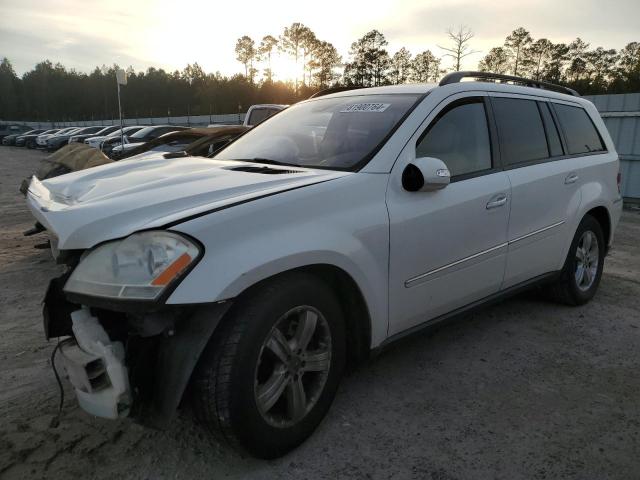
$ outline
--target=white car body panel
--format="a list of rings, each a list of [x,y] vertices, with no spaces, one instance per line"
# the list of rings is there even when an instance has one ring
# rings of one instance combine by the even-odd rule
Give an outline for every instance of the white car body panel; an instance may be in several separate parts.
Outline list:
[[[366,301],[372,321],[372,339],[377,345],[387,337],[387,298],[388,218],[384,194],[388,180],[387,176],[356,173],[343,173],[341,178],[267,197],[257,202],[249,202],[174,226],[172,230],[183,232],[201,240],[207,253],[167,300],[171,304],[218,301],[235,297],[252,284],[286,270],[308,265],[327,264],[341,268],[355,280]]]
[[[113,153],[124,152],[131,150],[139,146],[144,144],[146,142],[137,142],[133,143],[125,143],[124,145],[120,144],[114,147],[112,150]],[[127,142],[126,138],[124,142]]]
[[[103,241],[122,237],[141,229],[159,227],[177,219],[261,195],[344,176],[345,173],[322,170],[301,169],[302,173],[278,175],[266,175],[236,172],[231,169],[245,164],[237,162],[224,162],[195,157],[164,159],[160,153],[156,158],[137,161],[116,162],[95,168],[74,172],[40,182],[34,177],[29,188],[27,203],[34,216],[57,237],[59,250],[90,248]]]
[[[372,159],[358,173],[293,167],[303,173],[272,175],[231,171],[235,167],[253,164],[192,158],[163,159],[161,154],[136,161],[123,161],[42,181],[33,180],[26,201],[35,217],[58,239],[58,249],[83,249],[148,228],[168,228],[192,236],[204,245],[205,255],[168,297],[168,304],[197,304],[231,299],[255,283],[285,270],[324,263],[342,269],[355,281],[365,300],[371,320],[371,348],[379,345],[389,337],[531,278],[561,269],[574,233],[583,215],[593,207],[606,207],[614,232],[622,205],[615,178],[619,168],[615,148],[592,104],[582,99],[540,89],[490,83],[465,82],[446,85],[408,85],[367,89],[365,94],[419,93],[428,95],[415,107]],[[609,153],[593,154],[500,171],[453,183],[436,192],[407,192],[401,187],[401,172],[415,157],[415,140],[441,108],[460,96],[497,94],[578,104],[586,108],[605,141]],[[505,207],[487,211],[486,204],[498,193],[509,197]],[[580,181],[565,186],[565,177],[575,171]],[[363,91],[344,91],[333,96],[358,96]]]
[[[408,192],[403,188],[401,178],[405,167],[416,159],[415,146],[419,137],[442,109],[452,101],[472,97],[486,96],[483,92],[472,91],[452,96],[447,102],[438,102],[438,106],[429,113],[407,143],[392,171],[387,196],[390,221],[390,270],[389,303],[390,319],[389,334],[393,335],[497,292],[502,284],[507,252],[507,231],[509,219],[509,201],[502,207],[488,210],[485,205],[500,194],[510,198],[510,184],[506,173],[502,171],[452,183],[444,189],[431,192]]]

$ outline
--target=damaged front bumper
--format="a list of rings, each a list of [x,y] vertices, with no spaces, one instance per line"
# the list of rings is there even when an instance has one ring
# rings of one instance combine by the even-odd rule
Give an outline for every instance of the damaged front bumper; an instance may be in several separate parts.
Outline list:
[[[156,309],[124,311],[111,310],[89,304],[81,305],[70,302],[62,291],[67,276],[51,280],[43,305],[44,330],[47,338],[62,338],[60,349],[64,370],[75,391],[80,406],[90,414],[110,419],[128,416],[142,424],[158,428],[166,428],[175,415],[198,359],[223,316],[231,305],[230,301],[194,306],[174,306],[158,305]]]
[[[73,337],[63,341],[60,346],[60,351],[63,361],[63,366],[74,389],[80,405],[86,412],[99,417],[114,419],[128,415],[130,407],[130,394],[128,374],[125,364],[125,351],[122,342],[112,342],[97,318],[86,307],[71,313]]]

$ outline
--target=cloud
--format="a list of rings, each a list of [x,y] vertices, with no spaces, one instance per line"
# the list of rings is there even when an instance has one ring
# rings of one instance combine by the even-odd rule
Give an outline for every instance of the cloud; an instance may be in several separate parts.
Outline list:
[[[595,46],[619,49],[629,42],[638,40],[637,20],[640,16],[640,0],[618,0],[607,5],[598,0],[520,0],[516,3],[493,0],[399,0],[376,3],[369,0],[325,0],[321,6],[297,0],[281,0],[276,4],[259,0],[245,0],[241,2],[152,0],[113,0],[106,2],[90,2],[78,0],[22,0],[3,3],[0,9],[0,56],[8,56],[20,74],[45,58],[87,72],[97,65],[116,63],[141,69],[152,65],[168,69],[181,68],[196,61],[207,70],[230,74],[242,70],[233,53],[236,38],[248,34],[258,42],[266,34],[278,36],[286,25],[298,20],[311,27],[320,38],[332,42],[346,59],[350,44],[367,31],[375,28],[383,32],[389,41],[391,54],[404,45],[415,54],[428,48],[438,55],[444,53],[436,46],[446,44],[446,30],[448,26],[468,25],[476,34],[471,47],[483,52],[468,58],[466,67],[473,68],[481,56],[494,46],[500,45],[514,28],[524,26],[535,37],[567,42],[578,36]]]
[[[476,34],[471,46],[485,52],[494,46],[500,45],[512,30],[521,26],[529,30],[534,38],[546,37],[555,42],[569,42],[579,36],[594,46],[619,49],[631,41],[638,40],[637,20],[640,16],[640,2],[636,0],[618,0],[603,12],[605,4],[596,0],[565,1],[549,0],[521,0],[517,2],[453,0],[455,1],[417,3],[406,1],[407,8],[398,8],[397,13],[389,20],[389,24],[383,31],[392,44],[433,45],[446,43],[446,28],[462,25],[468,25]],[[436,46],[434,53],[442,53]],[[416,8],[410,8],[410,4],[414,4]]]
[[[36,64],[44,60],[61,63],[66,67],[85,72],[104,64],[109,65],[116,63],[122,66],[135,65],[139,67],[146,66],[144,60],[127,54],[122,47],[111,39],[88,36],[83,34],[63,35],[58,36],[53,39],[39,33],[23,32],[16,32],[0,27],[0,37],[11,38],[11,44],[7,46],[0,52],[0,56],[5,56],[11,60],[17,73],[20,74],[31,69]]]

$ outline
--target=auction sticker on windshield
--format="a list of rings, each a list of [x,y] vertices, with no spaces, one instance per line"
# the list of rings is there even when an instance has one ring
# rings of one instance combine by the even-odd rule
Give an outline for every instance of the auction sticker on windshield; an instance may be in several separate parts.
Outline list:
[[[391,105],[386,103],[362,103],[360,104],[355,104],[349,105],[340,110],[340,113],[363,112],[383,112]]]

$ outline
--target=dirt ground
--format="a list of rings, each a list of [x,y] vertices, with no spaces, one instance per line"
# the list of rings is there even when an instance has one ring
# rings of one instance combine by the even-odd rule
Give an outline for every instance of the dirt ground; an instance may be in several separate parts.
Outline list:
[[[39,478],[172,478],[331,479],[340,478],[405,479],[631,479],[640,477],[640,212],[625,211],[597,296],[587,306],[572,308],[552,304],[531,293],[467,316],[426,335],[412,337],[345,377],[330,414],[306,444],[280,460],[267,462],[244,458],[207,437],[188,410],[181,412],[169,431],[147,430],[127,420],[113,422],[92,418],[80,410],[67,383],[63,419],[59,428],[48,427],[57,409],[58,391],[49,360],[53,345],[43,339],[40,302],[49,279],[59,272],[48,251],[32,248],[44,238],[21,236],[33,222],[16,187],[45,154],[11,147],[0,148],[0,477],[10,479]]]

